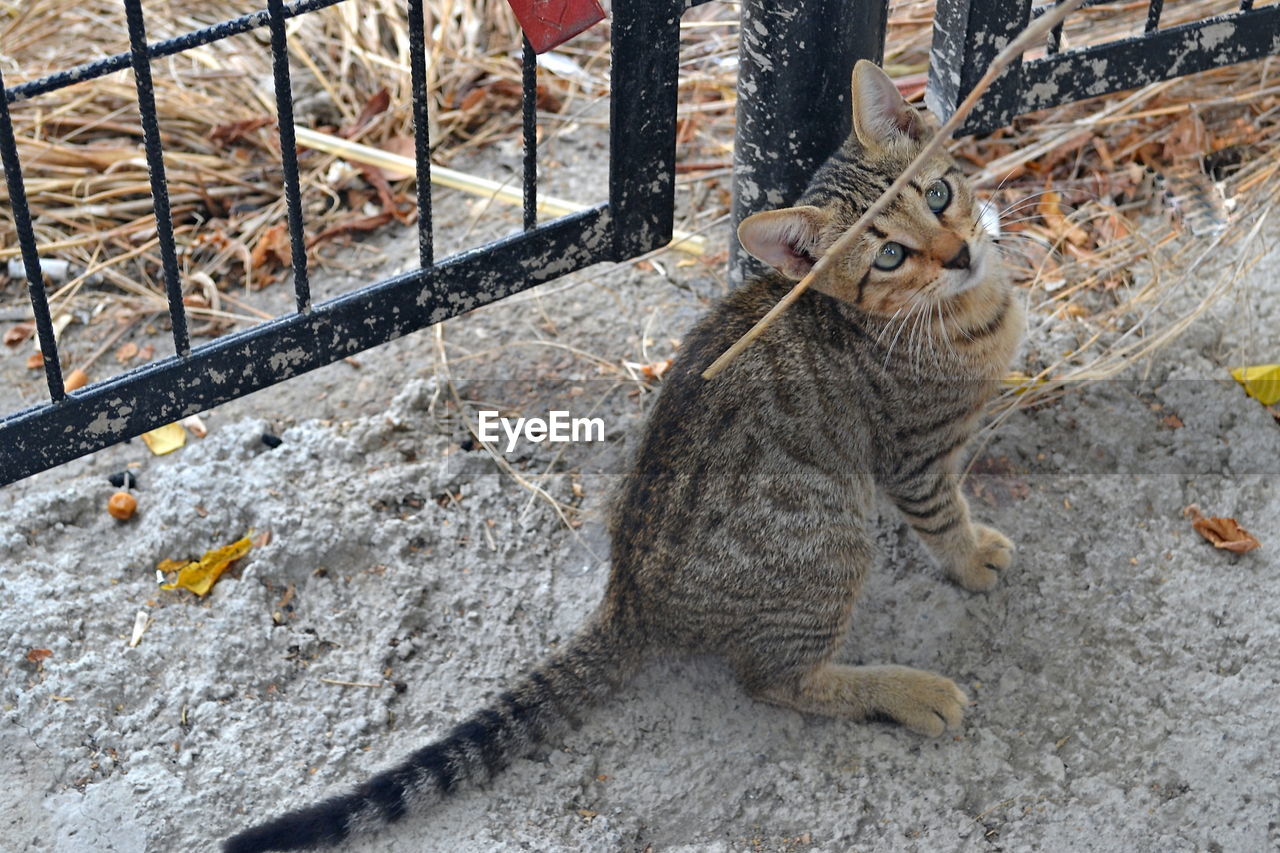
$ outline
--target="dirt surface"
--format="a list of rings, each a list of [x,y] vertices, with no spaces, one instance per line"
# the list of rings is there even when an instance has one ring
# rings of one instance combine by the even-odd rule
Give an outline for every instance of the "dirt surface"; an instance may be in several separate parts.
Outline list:
[[[608,568],[602,504],[654,394],[623,365],[661,362],[706,303],[725,289],[718,269],[665,255],[648,267],[595,268],[407,338],[208,413],[209,436],[159,459],[135,441],[0,490],[1,776],[4,849],[43,851],[207,851],[236,828],[337,792],[434,738],[570,635],[601,594]],[[1238,291],[1150,364],[1013,416],[985,438],[969,481],[975,514],[1017,541],[1017,563],[990,595],[972,595],[943,581],[904,525],[886,510],[877,531],[883,557],[859,601],[843,661],[908,664],[953,676],[974,701],[961,732],[931,741],[893,727],[803,716],[750,701],[715,660],[657,661],[574,733],[480,789],[348,849],[355,851],[898,851],[902,850],[1255,851],[1280,847],[1276,761],[1280,566],[1275,539],[1280,425],[1224,373],[1232,360],[1270,361],[1280,307],[1280,255],[1273,250]],[[533,417],[555,407],[605,419],[606,442],[519,446],[499,464],[470,440],[466,422],[480,404]],[[272,533],[204,598],[157,588],[156,562],[195,556],[249,534]],[[1182,517],[1191,502],[1210,515],[1233,516],[1263,541],[1263,549],[1238,557],[1213,548]],[[108,474],[137,463],[139,513],[125,524],[107,516]],[[1078,339],[1065,319],[1037,326],[1026,349],[1029,365]],[[412,234],[382,244],[387,272],[412,254]],[[148,627],[135,648],[129,642],[138,612]],[[567,507],[565,520],[528,482]],[[448,382],[469,405],[459,417]],[[284,439],[274,450],[260,440],[267,431]]]

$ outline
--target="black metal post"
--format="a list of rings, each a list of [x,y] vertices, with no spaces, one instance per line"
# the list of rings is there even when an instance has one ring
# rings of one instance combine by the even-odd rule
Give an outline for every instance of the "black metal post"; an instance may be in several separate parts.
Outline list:
[[[926,102],[932,112],[942,120],[949,118],[983,75],[996,55],[1026,27],[1032,16],[1032,0],[1004,0],[994,3],[977,0],[956,0],[940,4],[936,12]],[[992,84],[962,127],[961,133],[998,128],[1018,113],[1016,106],[1022,87],[1023,60],[1019,57]],[[1055,39],[1060,40],[1060,32],[1056,31]]]
[[[610,131],[609,194],[613,233],[613,260],[626,260],[670,243],[674,222],[675,133],[678,96],[679,40],[680,15],[687,4],[681,0],[628,0],[612,4],[612,80],[628,80],[626,87],[614,83],[610,103]]]
[[[754,212],[786,206],[800,195],[816,167],[841,145],[851,127],[850,78],[853,64],[861,58],[882,62],[888,10],[888,0],[797,0],[785,4],[772,0],[744,0],[741,15],[733,190],[733,231],[730,248],[730,279],[736,284],[763,267],[741,249],[736,238],[737,223]]]
[[[527,36],[523,41],[521,57],[522,69],[523,183],[523,227],[527,232],[537,226],[537,58]]]
[[[273,64],[274,87],[277,106],[277,126],[281,147],[281,157],[288,226],[290,235],[291,256],[296,308],[301,314],[310,311],[311,303],[302,208],[299,171],[283,0],[268,0],[269,23]]]

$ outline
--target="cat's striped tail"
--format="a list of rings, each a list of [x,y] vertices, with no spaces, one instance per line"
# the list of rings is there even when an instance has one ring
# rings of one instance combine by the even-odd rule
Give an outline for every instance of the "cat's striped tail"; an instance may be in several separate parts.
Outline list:
[[[445,738],[417,750],[398,766],[374,776],[354,791],[281,816],[240,833],[224,842],[224,853],[303,850],[333,846],[354,835],[366,833],[433,806],[462,785],[487,780],[516,757],[523,756],[575,720],[576,713],[608,696],[632,670],[639,650],[619,640],[615,631],[595,619],[556,653],[487,706],[456,726]]]

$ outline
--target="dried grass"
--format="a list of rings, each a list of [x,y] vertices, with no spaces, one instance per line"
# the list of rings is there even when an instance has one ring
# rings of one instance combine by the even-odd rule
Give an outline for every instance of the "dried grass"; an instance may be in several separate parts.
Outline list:
[[[1030,301],[1030,324],[1075,342],[1061,352],[1041,355],[1032,376],[1012,377],[999,408],[1039,402],[1079,383],[1109,378],[1136,367],[1172,341],[1220,300],[1235,294],[1263,253],[1260,234],[1276,195],[1273,189],[1280,158],[1280,66],[1266,58],[1031,114],[986,137],[961,139],[952,150],[976,171],[974,180],[999,205],[1012,246],[1010,262]],[[907,96],[922,97],[928,53],[932,0],[894,3],[886,61]],[[1068,19],[1062,42],[1066,49],[1142,33],[1148,4],[1144,1],[1085,8]],[[1162,28],[1238,9],[1232,0],[1202,0],[1165,6]]]
[[[212,312],[196,274],[217,282],[217,290],[259,289],[283,277],[288,258],[287,237],[277,225],[285,219],[269,49],[264,29],[190,50],[153,64],[155,98],[166,151],[166,172],[189,307],[196,316]],[[121,72],[13,104],[11,109],[42,258],[67,261],[78,274],[50,294],[54,314],[103,304],[136,312],[164,309],[159,257],[132,73]],[[351,140],[401,153],[411,149],[412,120],[407,24],[403,2],[368,0],[338,5],[291,20],[288,26],[296,118],[300,126],[330,131]],[[434,162],[447,163],[459,153],[510,134],[519,123],[519,31],[504,0],[441,0],[428,3],[429,87]],[[7,87],[124,51],[128,41],[119,0],[37,0],[31,3],[0,5],[0,34]],[[334,168],[335,156],[304,152],[301,156],[304,203],[310,239],[368,226],[367,206],[374,205],[405,223],[414,219],[408,180],[382,191],[352,168]],[[148,9],[148,39],[153,42],[260,9],[261,2],[222,0]],[[544,73],[539,96],[540,108],[558,111],[585,87]],[[0,227],[0,261],[19,256],[8,216]],[[192,331],[217,335],[237,316],[215,311],[214,321]],[[0,301],[21,300],[21,289],[10,287]]]
[[[1011,401],[1040,399],[1070,383],[1113,375],[1163,347],[1235,286],[1239,273],[1257,258],[1259,225],[1271,205],[1280,161],[1280,86],[1267,59],[1019,118],[1010,130],[957,142],[953,150],[978,171],[978,183],[1002,207],[1019,251],[1013,260],[1032,303],[1032,321],[1075,339],[1069,353],[1045,356]],[[288,254],[278,224],[284,219],[267,41],[263,30],[206,46],[153,64],[181,262],[197,333],[218,334],[237,322],[257,322],[242,293],[283,277]],[[55,286],[53,312],[139,317],[163,310],[157,246],[130,72],[122,72],[12,106],[42,256],[67,261],[80,273]],[[401,0],[361,0],[303,16],[289,23],[297,119],[301,125],[403,155],[411,130],[407,25]],[[504,0],[428,0],[430,128],[434,163],[446,166],[462,154],[519,138],[519,33]],[[681,100],[678,142],[682,228],[698,234],[722,220],[728,211],[737,43],[737,6],[717,2],[692,9],[683,19]],[[9,86],[124,50],[128,43],[118,0],[0,0],[0,56]],[[413,219],[409,181],[390,183],[388,195],[323,151],[301,154],[308,234],[341,233],[377,208],[406,223]],[[544,141],[600,121],[588,107],[608,95],[608,24],[603,24],[556,50],[562,67],[540,73],[539,116]],[[930,38],[932,0],[900,0],[892,5],[885,65],[911,99],[922,97]],[[148,9],[151,41],[261,8],[248,0],[195,1]],[[1072,16],[1064,32],[1067,47],[1141,30],[1147,4],[1134,2],[1095,7]],[[1199,0],[1166,7],[1163,26],[1233,9],[1231,0]],[[21,304],[26,289],[15,279],[0,288],[0,310]],[[7,216],[0,220],[0,259],[17,257],[16,242]],[[1229,228],[1210,234],[1222,203],[1232,203]],[[1226,250],[1232,264],[1196,262]],[[322,242],[310,255],[322,264],[330,247]]]

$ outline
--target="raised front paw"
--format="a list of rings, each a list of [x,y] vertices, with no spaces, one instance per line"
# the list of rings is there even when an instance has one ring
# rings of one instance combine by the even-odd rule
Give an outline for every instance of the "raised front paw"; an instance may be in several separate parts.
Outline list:
[[[961,586],[971,591],[988,591],[994,587],[999,577],[999,572],[1009,568],[1012,563],[1014,545],[1005,535],[990,527],[977,524],[973,527],[977,546],[969,557],[951,571],[951,575]]]

